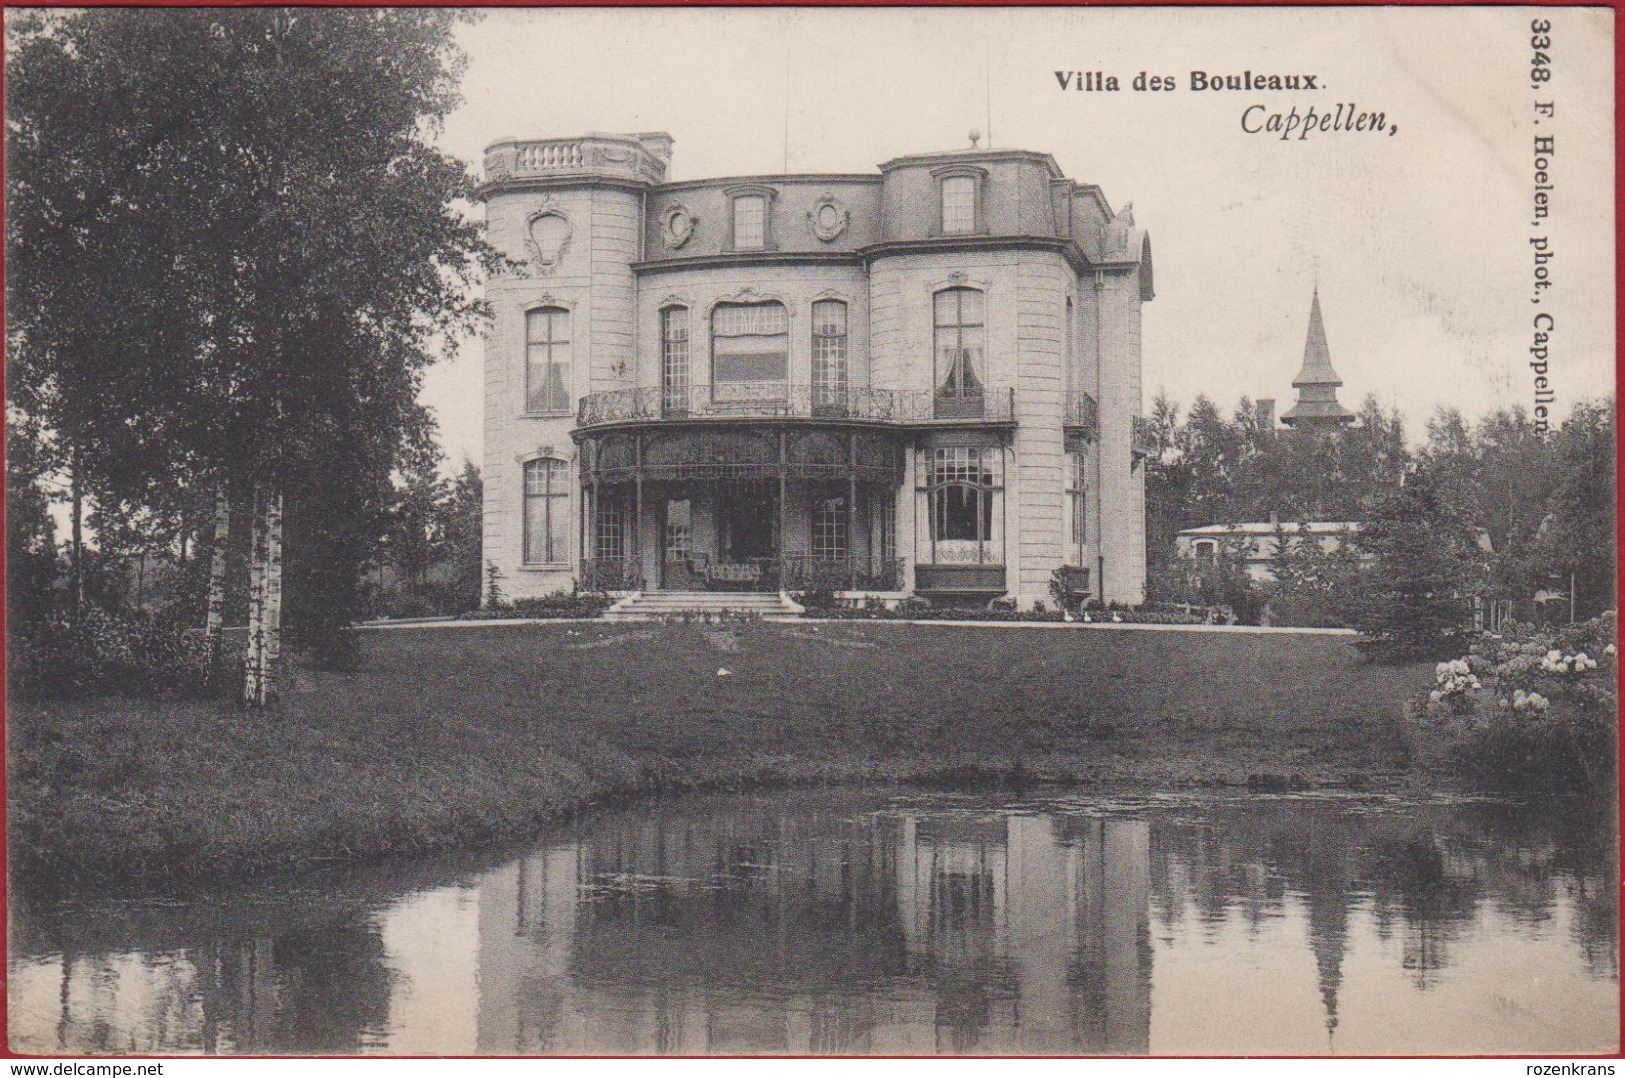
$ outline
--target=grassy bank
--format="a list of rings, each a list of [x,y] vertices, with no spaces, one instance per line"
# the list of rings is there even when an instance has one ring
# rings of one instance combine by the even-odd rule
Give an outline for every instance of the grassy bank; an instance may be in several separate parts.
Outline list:
[[[20,872],[69,878],[234,872],[429,850],[514,835],[589,799],[690,785],[883,780],[1010,775],[1054,781],[1243,782],[1260,774],[1327,784],[1402,780],[1407,764],[1398,721],[1400,701],[1428,682],[1430,669],[1364,666],[1346,638],[1100,630],[1046,631],[877,624],[752,624],[739,626],[578,624],[399,630],[368,635],[366,667],[354,674],[298,673],[270,711],[251,714],[213,703],[112,700],[17,705],[10,711],[10,838]]]

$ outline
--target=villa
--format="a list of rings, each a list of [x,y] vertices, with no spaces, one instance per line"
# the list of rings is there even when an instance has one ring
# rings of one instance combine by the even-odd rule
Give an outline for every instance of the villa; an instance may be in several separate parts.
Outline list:
[[[493,319],[486,341],[484,555],[515,599],[577,589],[635,592],[827,591],[975,603],[1006,596],[1028,609],[1055,592],[1134,604],[1143,600],[1145,575],[1140,306],[1153,297],[1151,245],[1127,206],[1115,212],[1097,187],[1067,179],[1051,156],[1030,151],[976,148],[894,158],[871,174],[791,174],[667,182],[674,140],[663,132],[493,143],[486,152],[483,197],[491,239],[515,264],[488,286]]]

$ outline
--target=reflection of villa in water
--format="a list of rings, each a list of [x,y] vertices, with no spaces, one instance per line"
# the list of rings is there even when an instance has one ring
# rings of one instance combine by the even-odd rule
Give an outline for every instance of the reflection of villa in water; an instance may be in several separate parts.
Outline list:
[[[1610,1050],[1618,1031],[1616,860],[1595,825],[1489,806],[1372,806],[1330,800],[1250,798],[1165,806],[1102,819],[1078,804],[986,810],[956,798],[897,801],[882,794],[812,792],[673,800],[600,817],[497,870],[415,862],[377,872],[311,877],[209,900],[13,907],[8,1018],[14,1051],[82,1054],[205,1053],[1082,1053],[1559,1052]]]
[[[894,814],[794,825],[766,812],[759,817],[732,816],[700,831],[631,823],[590,843],[553,846],[480,881],[480,1053],[916,1053],[988,1051],[1048,1053],[1144,1053],[1149,1037],[1148,825],[1138,821],[1059,821],[1031,816],[940,817]]]

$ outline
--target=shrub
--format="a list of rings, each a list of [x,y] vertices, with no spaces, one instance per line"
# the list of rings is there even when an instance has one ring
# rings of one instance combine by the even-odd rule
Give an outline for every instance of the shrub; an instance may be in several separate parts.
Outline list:
[[[208,647],[203,635],[149,614],[114,614],[88,605],[75,620],[58,616],[8,640],[8,685],[19,697],[77,697],[108,694],[144,696],[206,696],[218,686]]]
[[[832,610],[842,605],[838,599],[834,590],[828,587],[807,588],[795,594],[796,601],[809,611],[823,612]]]
[[[392,592],[380,596],[377,606],[377,614],[381,617],[395,619],[405,619],[431,617],[441,613],[438,604],[429,596],[410,593]]]
[[[547,596],[519,599],[494,605],[488,605],[480,610],[467,612],[460,616],[467,620],[486,620],[510,617],[529,618],[596,618],[616,601],[607,594],[591,592],[561,592]]]
[[[969,607],[935,607],[923,599],[909,598],[890,610],[882,602],[872,601],[860,607],[840,607],[818,613],[822,617],[845,620],[898,620],[1012,622],[1090,622],[1136,624],[1201,624],[1208,620],[1206,616],[1171,605],[1151,605],[1135,607],[1114,603],[1106,607],[1091,599],[1079,612],[1038,608],[1028,611],[1016,609],[1013,600],[995,600],[985,608]]]
[[[359,669],[363,658],[361,636],[354,628],[346,626],[339,629],[307,634],[299,632],[297,627],[285,634],[285,644],[288,650],[298,650],[307,662],[315,669],[339,672],[347,672]]]
[[[1147,580],[1147,596],[1159,604],[1181,604],[1209,608],[1230,607],[1239,623],[1254,625],[1259,623],[1265,598],[1262,590],[1245,570],[1245,550],[1228,540],[1216,559],[1179,558],[1149,573]]]
[[[1427,734],[1441,743],[1443,759],[1472,779],[1497,788],[1611,788],[1617,725],[1617,628],[1615,615],[1610,613],[1583,623],[1550,628],[1509,622],[1500,633],[1478,635],[1466,656],[1437,664],[1434,687],[1410,711]]]

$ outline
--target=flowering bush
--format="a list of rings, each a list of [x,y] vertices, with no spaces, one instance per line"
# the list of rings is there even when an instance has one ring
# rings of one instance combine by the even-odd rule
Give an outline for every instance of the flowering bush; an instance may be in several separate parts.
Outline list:
[[[1479,635],[1465,657],[1442,662],[1435,667],[1435,683],[1417,712],[1436,735],[1442,735],[1452,761],[1474,777],[1501,786],[1551,786],[1583,781],[1591,786],[1611,783],[1617,716],[1617,627],[1615,614],[1610,613],[1580,624],[1549,627],[1510,623],[1499,633]]]

